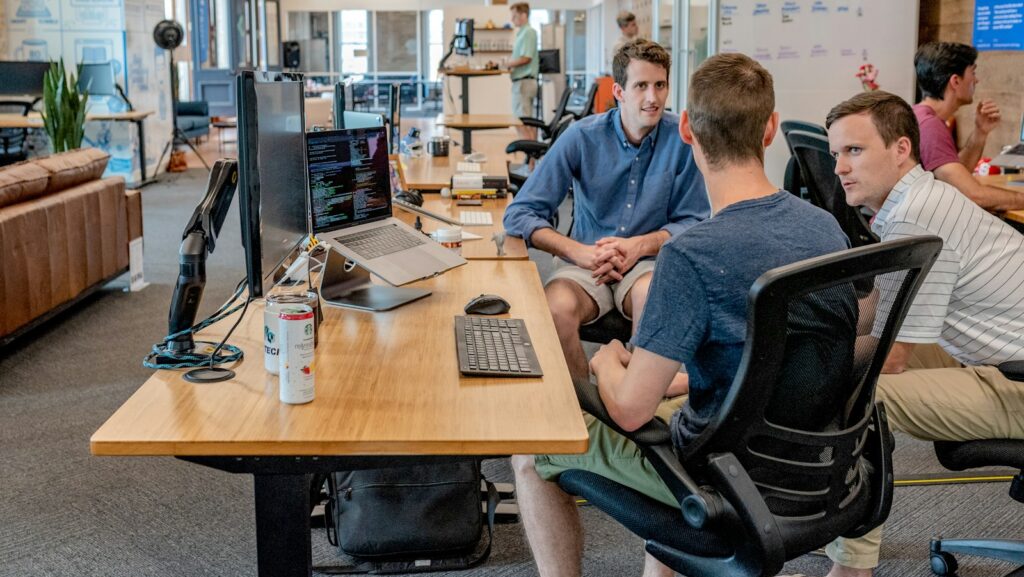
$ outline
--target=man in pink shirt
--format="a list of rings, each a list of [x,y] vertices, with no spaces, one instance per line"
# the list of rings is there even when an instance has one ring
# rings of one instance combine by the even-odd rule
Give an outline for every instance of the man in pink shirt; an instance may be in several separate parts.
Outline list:
[[[947,124],[959,108],[973,102],[975,88],[978,83],[976,60],[978,52],[972,47],[964,44],[945,42],[930,42],[921,46],[915,57],[917,80],[923,96],[922,101],[913,107],[920,129],[921,164],[925,170],[933,172],[936,178],[955,187],[981,207],[995,211],[1024,209],[1024,195],[980,184],[971,174],[982,154],[989,133],[998,125],[1000,118],[999,108],[993,101],[985,99],[977,103],[974,130],[963,149],[958,152]]]

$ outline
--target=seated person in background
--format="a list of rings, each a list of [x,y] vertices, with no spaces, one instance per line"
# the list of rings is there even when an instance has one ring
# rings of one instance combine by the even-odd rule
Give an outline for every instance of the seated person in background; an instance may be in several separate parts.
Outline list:
[[[682,363],[690,370],[690,393],[686,402],[671,418],[673,444],[682,447],[700,433],[720,407],[734,379],[746,341],[747,295],[754,281],[769,269],[848,248],[848,240],[830,214],[771,184],[763,170],[764,149],[774,140],[778,126],[772,77],[761,65],[741,53],[712,56],[696,72],[691,80],[689,108],[683,113],[679,130],[683,140],[692,145],[693,155],[705,178],[714,216],[670,240],[662,249],[631,353],[617,340],[601,348],[591,362],[601,398],[615,422],[623,429],[633,431],[652,419]],[[680,505],[636,445],[587,414],[590,443],[586,455],[513,456],[518,499],[528,539],[542,577],[580,575],[582,533],[575,502],[555,484],[561,472],[571,469],[587,469],[672,506]],[[801,334],[809,336],[800,343],[829,358],[834,375],[797,375],[770,407],[786,407],[777,423],[789,426],[825,426],[843,406],[837,395],[844,393],[852,365],[857,319],[856,297],[852,288],[822,306],[808,306],[792,312]],[[648,555],[644,575],[672,573]],[[804,311],[827,315],[833,320],[826,325]],[[812,381],[833,384],[834,390],[804,385]],[[793,411],[790,399],[810,410]]]
[[[921,235],[936,235],[943,239],[944,247],[911,306],[884,367],[876,389],[877,399],[885,403],[890,427],[924,440],[1024,439],[1024,383],[1009,381],[997,367],[1000,363],[1024,359],[1024,237],[975,204],[954,187],[939,180],[919,165],[918,126],[910,106],[899,97],[881,91],[860,94],[832,109],[827,118],[830,147],[837,160],[836,169],[850,206],[867,206],[878,211],[871,228],[883,241]],[[869,576],[878,562],[880,528],[859,539],[839,539],[826,549],[834,564],[830,576]],[[878,278],[874,297],[885,304],[888,284]]]
[[[961,107],[973,103],[975,87],[978,83],[976,59],[978,54],[976,49],[964,44],[944,42],[930,42],[921,46],[915,57],[916,75],[924,99],[912,108],[920,128],[920,161],[924,170],[933,172],[936,179],[952,185],[982,208],[1003,211],[1024,208],[1024,195],[983,185],[972,176],[972,172],[981,157],[988,135],[999,123],[1000,115],[998,106],[990,100],[981,100],[976,107],[975,128],[963,149],[958,152],[947,123]]]
[[[572,377],[587,377],[587,361],[577,332],[582,324],[593,322],[617,307],[627,318],[637,319],[645,300],[656,256],[663,243],[708,216],[709,206],[701,174],[694,163],[690,147],[677,138],[678,116],[663,111],[667,97],[670,54],[657,43],[641,39],[623,45],[614,60],[615,80],[613,91],[619,107],[575,123],[558,139],[505,212],[504,227],[510,235],[522,237],[528,245],[554,255],[557,268],[544,289]],[[551,224],[571,186],[574,191],[574,221],[569,238],[557,232]]]

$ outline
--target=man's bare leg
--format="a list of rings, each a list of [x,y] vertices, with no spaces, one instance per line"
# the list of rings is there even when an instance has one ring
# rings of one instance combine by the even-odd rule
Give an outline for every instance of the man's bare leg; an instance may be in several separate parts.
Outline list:
[[[583,547],[583,532],[576,504],[572,496],[564,492],[555,483],[542,480],[535,470],[533,455],[516,455],[511,458],[516,484],[516,497],[527,538],[541,577],[580,577]]]
[[[643,577],[672,577],[676,575],[676,573],[668,567],[663,564],[648,553],[645,553],[645,557]]]
[[[582,324],[596,318],[598,311],[597,305],[584,289],[574,282],[557,278],[545,287],[545,293],[564,355],[571,375],[573,379],[587,379],[589,375],[589,365],[579,337],[579,329]]]
[[[835,563],[834,564],[827,577],[871,577],[873,573],[873,569],[860,569],[848,567]]]

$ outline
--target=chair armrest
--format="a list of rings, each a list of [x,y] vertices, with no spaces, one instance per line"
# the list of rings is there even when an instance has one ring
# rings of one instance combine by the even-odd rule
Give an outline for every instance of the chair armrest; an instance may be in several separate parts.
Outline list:
[[[1024,382],[1024,361],[1009,361],[998,366],[998,368],[1006,378],[1012,381]]]
[[[517,152],[521,152],[532,158],[538,159],[546,153],[550,146],[548,143],[529,140],[517,140],[508,144],[505,151],[510,154]]]
[[[547,129],[548,124],[541,120],[536,118],[528,117],[520,117],[519,119],[523,125],[533,127]]]

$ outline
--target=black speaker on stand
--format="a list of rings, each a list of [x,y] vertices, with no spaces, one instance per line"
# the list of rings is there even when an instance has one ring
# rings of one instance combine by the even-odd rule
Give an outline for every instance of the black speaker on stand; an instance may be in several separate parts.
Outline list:
[[[282,60],[284,68],[297,69],[301,67],[301,46],[299,42],[295,41],[284,41],[282,44]]]
[[[184,41],[184,30],[181,24],[172,20],[162,20],[154,27],[153,38],[157,46],[169,51],[169,58],[172,106],[172,121],[173,125],[171,138],[164,147],[155,169],[158,170],[166,154],[171,147],[178,144],[185,144],[194,152],[209,172],[210,167],[202,156],[192,143],[178,127],[177,120],[178,89],[177,74],[173,51]]]

